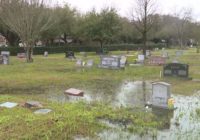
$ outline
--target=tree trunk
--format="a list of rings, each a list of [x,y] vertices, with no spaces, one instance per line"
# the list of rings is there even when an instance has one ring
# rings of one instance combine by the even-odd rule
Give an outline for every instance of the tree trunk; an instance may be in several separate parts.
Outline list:
[[[68,34],[64,33],[64,38],[63,39],[65,43],[66,45],[67,43],[67,35]]]
[[[145,13],[144,18],[144,24],[143,37],[143,45],[144,43],[143,50],[143,54],[145,57],[146,59],[146,51],[147,47],[146,49],[147,45],[146,47],[147,37],[147,21],[148,11],[147,6],[148,8],[148,3],[149,2],[145,1],[144,10],[144,15]]]
[[[26,49],[26,62],[28,63],[32,63],[33,61],[32,55],[33,49],[31,46],[28,46]]]
[[[104,41],[100,40],[100,47],[102,51],[103,49],[103,42]]]
[[[147,36],[146,32],[144,33],[143,34],[143,50],[142,48],[143,52],[143,55],[146,56],[147,42],[146,44],[147,40]]]

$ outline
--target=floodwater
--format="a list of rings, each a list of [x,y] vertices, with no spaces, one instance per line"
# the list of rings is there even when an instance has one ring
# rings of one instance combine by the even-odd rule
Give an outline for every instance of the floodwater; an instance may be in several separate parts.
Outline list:
[[[64,103],[65,102],[74,102],[82,100],[89,102],[97,101],[104,102],[113,106],[114,107],[121,107],[119,106],[128,107],[140,107],[144,109],[144,111],[150,111],[164,120],[168,122],[166,126],[161,129],[156,131],[150,132],[142,136],[128,132],[123,125],[114,123],[104,120],[99,121],[112,128],[108,130],[105,130],[97,135],[98,139],[103,140],[196,140],[200,139],[200,117],[198,117],[195,110],[200,108],[200,92],[198,92],[192,96],[181,96],[172,94],[172,96],[175,100],[175,107],[177,108],[173,113],[169,113],[165,110],[145,109],[145,103],[151,100],[152,88],[151,82],[136,81],[132,82],[128,82],[123,82],[120,87],[116,89],[115,94],[106,94],[105,91],[99,92],[94,92],[87,90],[89,89],[84,90],[84,97],[73,97],[62,94],[64,93],[56,94],[51,93],[47,95],[48,100],[56,101]],[[85,139],[83,138],[77,138],[80,139]]]
[[[47,98],[52,101],[56,101],[61,103],[70,102],[82,101],[91,102],[97,101],[106,103],[111,105],[114,107],[122,107],[120,106],[127,107],[144,107],[145,103],[150,99],[151,91],[151,84],[147,82],[137,81],[133,82],[123,82],[123,83],[120,87],[115,89],[114,94],[110,94],[105,90],[104,92],[104,89],[100,90],[97,90],[98,92],[86,89],[83,89],[84,93],[84,95],[85,96],[81,97],[70,96],[63,94],[63,91],[52,91],[46,95],[46,99]],[[55,94],[58,92],[60,92],[59,94]]]
[[[111,124],[110,122],[103,122],[112,128],[113,129],[107,130],[106,130],[98,134],[99,138],[103,140],[121,140],[119,139],[128,140],[199,140],[200,138],[200,118],[197,116],[196,111],[197,108],[200,108],[200,95],[197,95],[189,97],[181,96],[173,96],[176,102],[174,106],[178,108],[171,114],[167,114],[161,111],[159,112],[152,112],[158,115],[164,119],[167,119],[169,122],[169,126],[165,126],[167,127],[155,132],[148,132],[150,133],[142,136],[135,134],[130,133],[126,131],[121,127],[120,126],[115,124]]]

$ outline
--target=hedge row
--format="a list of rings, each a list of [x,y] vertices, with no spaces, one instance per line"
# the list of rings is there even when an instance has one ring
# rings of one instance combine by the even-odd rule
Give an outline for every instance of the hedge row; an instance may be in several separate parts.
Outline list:
[[[98,52],[100,51],[100,47],[98,46],[75,46],[69,45],[71,46],[60,46],[42,47],[34,47],[34,49],[33,50],[35,55],[42,54],[44,54],[44,51],[48,51],[49,54],[59,53],[63,53],[67,51],[82,52]],[[142,46],[141,44],[116,44],[114,45],[105,45],[104,47],[108,49],[106,50],[112,51],[116,51],[120,50],[121,51],[132,50],[136,50],[143,47]],[[0,51],[10,51],[11,55],[17,55],[17,53],[21,53],[24,52],[24,48],[16,47],[7,47],[5,48],[0,48]],[[161,48],[165,46],[162,44],[150,44],[152,45],[148,45],[149,50],[150,49],[155,48]]]

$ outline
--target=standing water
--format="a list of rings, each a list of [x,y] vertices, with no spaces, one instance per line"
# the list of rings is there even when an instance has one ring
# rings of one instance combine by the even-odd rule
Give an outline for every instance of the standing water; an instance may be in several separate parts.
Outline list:
[[[200,139],[200,117],[196,115],[196,110],[200,108],[200,93],[192,96],[181,96],[172,94],[172,97],[176,100],[174,105],[177,109],[171,114],[166,114],[166,110],[152,110],[152,112],[163,120],[167,120],[167,123],[165,127],[152,133],[147,134],[142,136],[136,134],[130,133],[122,128],[124,126],[108,123],[110,122],[101,122],[107,125],[112,129],[106,130],[96,135],[101,140],[196,140]],[[60,94],[56,94],[52,93],[46,96],[51,100],[62,102],[74,102],[78,101],[83,100],[87,102],[99,101],[107,103],[115,107],[130,107],[128,108],[140,107],[143,109],[146,102],[149,101],[152,93],[152,86],[150,82],[136,81],[134,82],[125,82],[117,89],[115,89],[114,94],[109,94],[102,90],[98,89],[99,92],[93,92],[88,89],[83,89],[85,92],[84,97],[70,97],[65,95],[59,90]]]

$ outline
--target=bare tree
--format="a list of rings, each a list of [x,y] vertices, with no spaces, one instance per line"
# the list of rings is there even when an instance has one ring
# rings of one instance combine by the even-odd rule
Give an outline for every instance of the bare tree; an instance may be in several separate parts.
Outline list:
[[[191,16],[192,10],[190,9],[183,8],[179,11],[174,13],[174,14],[177,19],[175,22],[175,30],[177,34],[178,42],[181,48],[183,47],[183,42],[186,36],[187,32],[187,27],[191,20]]]
[[[45,31],[55,24],[55,20],[52,12],[53,10],[47,7],[47,3],[51,1],[47,0],[0,0],[0,17],[3,22],[14,32],[19,36],[24,45],[24,47],[26,51],[26,57],[27,62],[33,62],[32,56],[33,48],[34,45],[36,40],[39,39],[42,32]]]
[[[152,28],[155,21],[155,15],[154,17],[156,10],[156,5],[155,0],[135,0],[136,4],[136,8],[135,6],[134,9],[131,15],[132,15],[133,21],[134,26],[135,26],[139,33],[141,33],[142,37],[143,45],[143,52],[144,56],[146,54],[147,44],[147,35],[148,33],[151,29]]]

